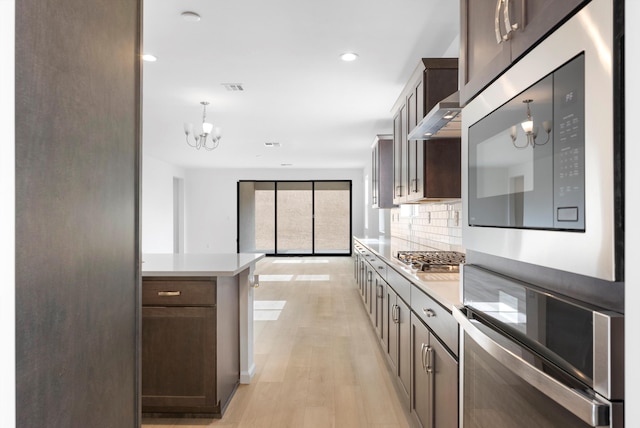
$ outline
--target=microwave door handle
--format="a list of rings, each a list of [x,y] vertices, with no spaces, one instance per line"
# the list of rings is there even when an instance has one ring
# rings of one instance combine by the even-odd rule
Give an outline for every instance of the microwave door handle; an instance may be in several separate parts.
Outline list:
[[[453,314],[462,329],[482,348],[501,364],[506,367],[519,377],[577,417],[591,426],[609,426],[609,404],[586,396],[578,391],[564,385],[500,345],[472,324],[459,307],[453,307]]]

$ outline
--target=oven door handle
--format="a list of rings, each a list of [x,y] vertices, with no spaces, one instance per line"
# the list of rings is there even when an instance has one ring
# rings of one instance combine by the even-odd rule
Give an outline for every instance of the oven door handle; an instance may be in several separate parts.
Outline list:
[[[596,427],[609,425],[610,413],[610,403],[589,397],[577,390],[566,386],[547,374],[539,370],[526,361],[500,345],[473,325],[464,312],[464,308],[453,307],[453,314],[462,329],[482,348],[500,363],[522,379],[580,419],[591,426]]]

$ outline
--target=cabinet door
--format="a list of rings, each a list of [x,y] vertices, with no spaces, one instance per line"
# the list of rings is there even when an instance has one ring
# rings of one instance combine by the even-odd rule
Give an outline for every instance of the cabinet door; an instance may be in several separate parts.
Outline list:
[[[373,208],[377,208],[379,203],[378,199],[379,189],[379,176],[378,172],[379,170],[379,148],[378,144],[375,144],[372,149],[371,172],[371,203]]]
[[[509,65],[511,60],[511,54],[508,42],[498,41],[500,36],[496,34],[496,12],[503,0],[461,0],[461,38],[459,71],[460,77],[460,101],[463,106],[487,85]],[[499,23],[502,23],[502,8],[499,12]],[[502,35],[505,32],[502,25]]]
[[[374,326],[375,324],[376,297],[377,287],[376,289],[377,279],[377,273],[374,268],[370,265],[368,265],[370,279],[367,297],[367,303],[366,307],[371,321]]]
[[[421,197],[419,196],[423,194],[424,188],[423,190],[424,184],[423,177],[424,165],[423,161],[424,157],[424,141],[415,141],[415,158],[416,162],[415,181],[413,184],[413,193],[414,197],[412,199]],[[424,118],[425,114],[429,112],[425,108],[425,85],[423,80],[416,87],[415,94],[416,92],[416,116],[415,123],[411,129]],[[457,90],[457,79],[454,79],[455,84],[452,93]]]
[[[427,369],[427,354],[429,350],[429,345],[430,335],[428,330],[420,320],[416,316],[412,314],[411,319],[411,341],[412,355],[411,402],[410,409],[412,417],[418,427],[425,428],[432,428],[433,424],[432,410],[432,385]]]
[[[394,204],[400,204],[406,201],[407,189],[406,183],[407,179],[407,148],[406,113],[406,107],[404,104],[399,110],[397,114],[394,118],[394,190],[394,196],[393,200]]]
[[[410,311],[408,306],[398,297],[396,305],[398,306],[397,315],[399,328],[398,373],[400,384],[404,393],[404,403],[409,404],[411,373],[411,347],[410,338],[411,334]]]
[[[399,342],[399,324],[397,321],[397,317],[398,307],[396,303],[398,299],[396,294],[391,287],[387,287],[387,301],[388,327],[388,360],[391,367],[391,371],[396,375],[398,374],[398,364]]]
[[[389,330],[393,324],[391,321],[391,306],[389,302],[390,295],[389,294],[390,286],[386,283],[385,283],[383,296],[382,301],[382,329],[381,333],[380,342],[382,346],[382,349],[387,357],[389,356]]]
[[[379,340],[383,342],[384,327],[384,314],[386,290],[386,281],[382,277],[378,275],[377,277],[376,290],[376,299],[375,306],[376,304],[375,315],[375,322],[376,334]]]
[[[431,366],[433,381],[433,407],[434,427],[441,428],[454,428],[458,427],[458,363],[449,353],[435,336],[431,334],[430,339],[431,354],[429,360]]]
[[[511,62],[515,61],[553,30],[556,26],[562,22],[574,11],[588,2],[588,0],[511,0],[512,10],[510,17],[511,24],[519,26],[513,34],[511,41]]]
[[[417,191],[417,184],[418,178],[417,176],[418,154],[417,150],[419,142],[415,140],[408,140],[407,145],[408,150],[407,155],[408,168],[407,173],[408,178],[407,180],[408,188],[407,190],[408,200],[411,200]],[[417,97],[415,89],[407,98],[407,119],[406,134],[417,125]],[[422,89],[422,84],[420,84],[420,89]]]
[[[367,262],[364,263],[365,267],[366,277],[363,299],[367,313],[370,314],[371,312],[371,295],[374,278],[373,276],[374,274],[373,270]]]
[[[215,360],[216,350],[216,307],[142,307],[141,363],[142,371],[142,407],[144,412],[217,412]]]
[[[358,275],[358,286],[361,297],[365,296],[364,295],[364,287],[366,280],[366,275],[364,258],[362,254],[359,254],[358,259],[359,266]]]
[[[423,176],[424,188],[421,195],[423,198],[438,199],[455,199],[461,197],[461,144],[460,139],[434,139],[428,140],[424,143],[424,167]]]

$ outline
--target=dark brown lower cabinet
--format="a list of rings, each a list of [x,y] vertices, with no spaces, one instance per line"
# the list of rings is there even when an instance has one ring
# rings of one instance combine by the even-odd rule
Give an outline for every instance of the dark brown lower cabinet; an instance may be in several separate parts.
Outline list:
[[[418,317],[412,314],[411,319],[412,378],[411,383],[411,415],[416,425],[423,428],[458,428],[458,364],[437,338],[422,322]]]
[[[239,382],[238,289],[232,285],[217,286],[215,278],[199,279],[154,278],[149,280],[143,279],[142,336],[141,356],[142,390],[142,411],[145,416],[221,416]]]
[[[385,325],[388,316],[385,311],[387,294],[387,285],[385,280],[380,275],[376,275],[375,304],[375,322],[374,324],[376,335],[380,341],[383,349],[387,350],[388,348],[387,340],[388,330],[388,322],[385,330]]]
[[[388,360],[391,365],[392,371],[396,374],[401,398],[404,403],[409,403],[411,374],[410,373],[410,311],[408,306],[404,302],[393,290],[390,285],[387,289],[388,321],[389,324],[388,331]]]

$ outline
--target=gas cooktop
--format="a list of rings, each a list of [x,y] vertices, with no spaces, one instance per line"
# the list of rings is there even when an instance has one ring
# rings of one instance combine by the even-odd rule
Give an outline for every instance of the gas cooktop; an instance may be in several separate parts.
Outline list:
[[[459,273],[459,265],[465,262],[465,254],[453,251],[398,251],[397,258],[407,265],[424,272],[434,272]]]

